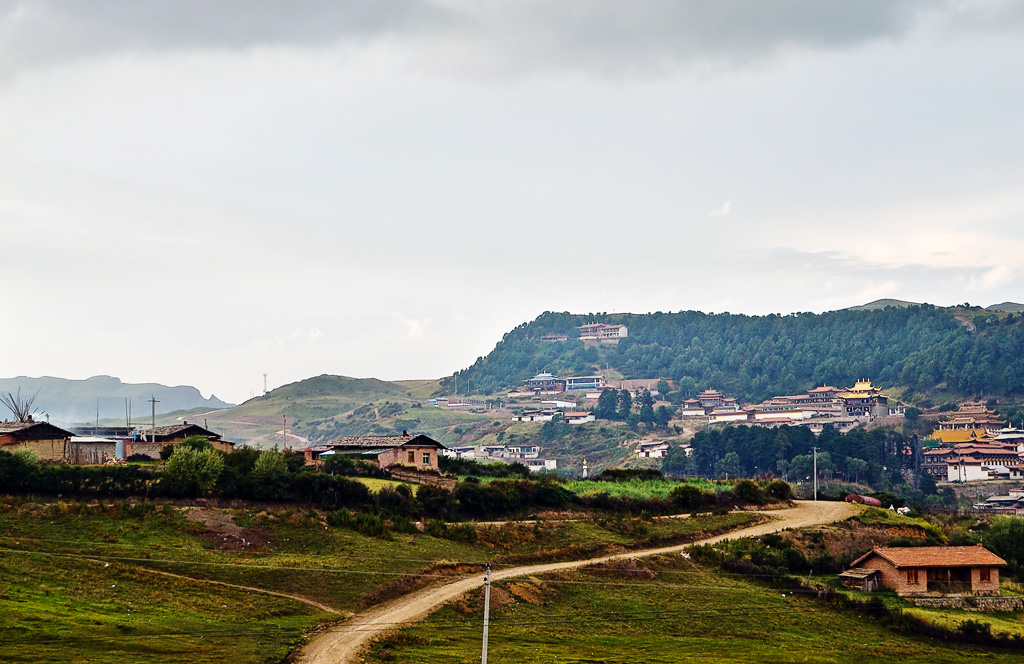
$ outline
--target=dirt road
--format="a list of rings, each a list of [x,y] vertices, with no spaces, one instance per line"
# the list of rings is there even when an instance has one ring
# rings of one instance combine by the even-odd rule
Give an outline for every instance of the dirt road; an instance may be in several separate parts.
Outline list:
[[[301,664],[346,664],[355,662],[357,654],[377,637],[388,631],[413,624],[462,594],[482,586],[483,574],[476,575],[441,586],[429,587],[372,608],[318,637],[303,648],[297,660]],[[635,551],[585,560],[515,567],[492,572],[492,579],[497,580],[577,568],[618,559],[628,559],[677,552],[695,544],[707,544],[729,539],[762,535],[788,528],[800,528],[830,523],[844,519],[855,513],[856,507],[846,503],[801,501],[794,508],[764,513],[774,518],[770,522],[733,531],[726,534],[682,545]]]

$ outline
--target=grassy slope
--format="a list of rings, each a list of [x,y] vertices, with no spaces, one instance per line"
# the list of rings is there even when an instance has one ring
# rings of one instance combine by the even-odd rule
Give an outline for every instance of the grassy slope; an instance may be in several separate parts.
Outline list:
[[[993,662],[1017,662],[1021,655],[956,646],[898,634],[855,614],[833,610],[815,600],[789,596],[738,577],[708,570],[675,556],[644,563],[617,574],[586,572],[552,575],[539,580],[496,583],[499,608],[491,610],[490,659],[505,662],[567,662],[571,663],[788,662],[958,663],[980,655]],[[446,607],[422,623],[376,645],[368,662],[425,663],[469,662],[480,655],[480,597],[472,602]]]
[[[502,564],[591,554],[695,537],[701,533],[750,522],[754,517],[734,514],[690,520],[662,520],[644,523],[620,519],[482,527],[475,546],[422,535],[394,535],[391,541],[324,526],[318,515],[293,511],[255,514],[234,511],[236,524],[256,530],[270,543],[259,551],[222,551],[202,534],[206,527],[186,520],[181,509],[157,505],[156,511],[112,505],[0,503],[0,640],[4,661],[61,662],[188,661],[278,662],[316,623],[336,617],[296,601],[156,574],[157,570],[304,596],[343,611],[358,611],[385,587],[404,582],[440,561]]]

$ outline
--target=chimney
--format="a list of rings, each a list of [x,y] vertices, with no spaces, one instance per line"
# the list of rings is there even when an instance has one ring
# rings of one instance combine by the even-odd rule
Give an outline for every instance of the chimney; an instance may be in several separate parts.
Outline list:
[[[403,429],[402,436],[404,437],[408,437],[408,435],[407,430]]]
[[[186,425],[187,427],[188,423],[187,420],[183,420],[183,425]]]

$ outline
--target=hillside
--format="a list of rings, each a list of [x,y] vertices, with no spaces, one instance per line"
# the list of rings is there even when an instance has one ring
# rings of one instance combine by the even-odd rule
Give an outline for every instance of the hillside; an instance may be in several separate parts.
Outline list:
[[[1024,312],[1024,304],[1012,302],[1002,302],[1004,303],[990,305],[985,309],[992,311],[1010,313],[1020,313]]]
[[[984,396],[1018,396],[1024,393],[1024,326],[1020,315],[996,313],[977,307],[938,308],[929,304],[916,306],[759,316],[691,312],[641,314],[577,314],[548,312],[508,332],[491,353],[457,374],[460,393],[493,394],[522,385],[523,380],[545,370],[562,375],[585,375],[597,372],[617,373],[626,378],[664,378],[674,380],[685,394],[711,386],[746,401],[758,401],[776,394],[795,393],[817,384],[849,385],[859,377],[869,377],[886,389],[897,389],[909,402],[918,403],[932,399],[954,400]],[[593,321],[627,324],[630,335],[615,345],[582,342],[576,338],[578,325]],[[567,334],[568,342],[544,341],[544,334]],[[441,381],[444,390],[454,387],[453,378]]]
[[[861,311],[881,309],[888,307],[904,308],[914,306],[921,306],[921,303],[912,302],[895,299],[880,299],[865,304],[848,308],[849,311]]]
[[[181,410],[223,408],[230,405],[213,395],[208,399],[204,398],[197,388],[190,386],[178,386],[172,387],[154,383],[135,384],[122,382],[119,378],[108,376],[96,376],[83,380],[75,380],[53,377],[32,378],[23,376],[14,378],[0,379],[0,392],[21,393],[24,398],[39,392],[35,404],[40,413],[46,413],[55,424],[94,422],[99,408],[99,417],[123,424],[125,417],[125,399],[131,400],[135,420],[151,412],[149,399],[154,396],[158,401],[156,408],[158,414]]]
[[[405,430],[428,434],[445,443],[454,443],[464,435],[492,422],[494,418],[485,414],[450,411],[424,406],[424,402],[438,390],[438,380],[384,381],[372,378],[353,378],[341,376],[321,375],[277,388],[269,393],[228,409],[192,414],[197,423],[204,423],[230,440],[259,446],[298,447],[325,442],[342,436],[361,435],[392,435]],[[288,428],[287,439],[283,433],[286,417]],[[184,413],[177,419],[189,419]]]

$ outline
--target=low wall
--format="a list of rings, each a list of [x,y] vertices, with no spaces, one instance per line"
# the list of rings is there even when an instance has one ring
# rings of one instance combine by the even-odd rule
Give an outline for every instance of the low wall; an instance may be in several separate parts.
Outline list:
[[[947,597],[923,598],[914,598],[910,599],[915,605],[930,608],[949,608],[985,612],[1024,610],[1024,597],[1007,597],[949,596]]]
[[[428,485],[436,486],[450,490],[454,489],[458,481],[456,477],[431,473],[420,472],[414,469],[393,466],[387,470],[393,479]]]

